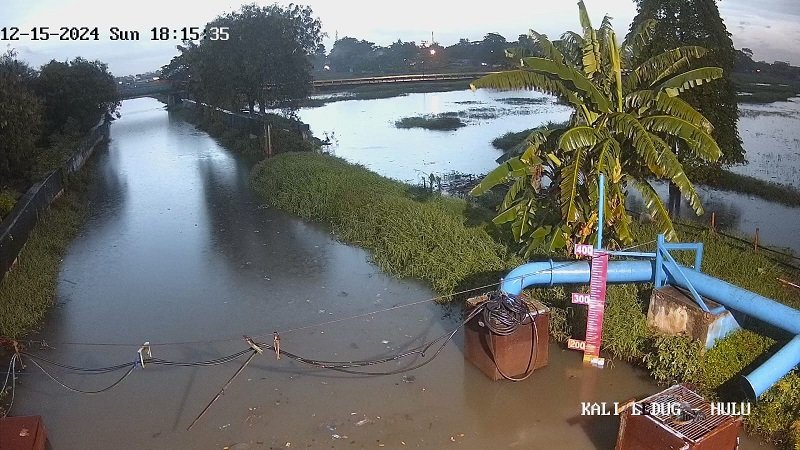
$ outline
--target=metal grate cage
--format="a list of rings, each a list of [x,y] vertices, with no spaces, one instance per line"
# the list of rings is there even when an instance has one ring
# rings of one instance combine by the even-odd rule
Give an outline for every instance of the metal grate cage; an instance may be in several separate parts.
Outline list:
[[[733,450],[738,448],[738,437],[742,424],[741,417],[724,414],[719,407],[714,407],[688,385],[675,385],[639,401],[631,402],[622,412],[616,450]]]
[[[640,401],[645,411],[654,409],[646,407],[653,404],[670,405],[680,404],[683,409],[688,409],[692,412],[686,415],[689,417],[682,417],[674,414],[670,411],[656,411],[656,414],[648,414],[677,434],[694,443],[699,441],[706,435],[715,430],[726,421],[730,421],[733,417],[726,415],[712,414],[710,404],[701,396],[684,385],[675,385],[659,393],[655,394]]]

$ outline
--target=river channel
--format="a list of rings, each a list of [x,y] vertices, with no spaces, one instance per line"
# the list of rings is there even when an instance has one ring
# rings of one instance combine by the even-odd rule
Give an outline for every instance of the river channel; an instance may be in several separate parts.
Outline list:
[[[385,99],[336,101],[321,107],[303,109],[300,113],[302,119],[311,126],[316,135],[334,134],[332,152],[350,161],[362,164],[381,175],[412,183],[419,183],[430,174],[440,175],[455,172],[483,175],[497,166],[495,160],[503,152],[492,147],[491,140],[509,131],[516,132],[551,122],[562,122],[569,118],[569,108],[553,102],[551,98],[533,91],[499,92],[485,90],[417,93]],[[735,172],[800,188],[800,97],[789,101],[760,105],[741,104],[740,109],[739,129],[749,163],[731,168]],[[791,250],[800,255],[800,208],[790,207],[754,196],[699,186],[698,190],[706,212],[705,217],[697,218],[684,200],[681,210],[682,217],[709,223],[711,214],[715,212],[717,225],[722,229],[745,235],[753,235],[758,227],[762,243]],[[443,113],[457,114],[466,123],[465,127],[452,131],[396,128],[395,122],[403,117]],[[666,200],[668,186],[656,183],[656,188]]]
[[[32,350],[39,355],[72,366],[99,367],[135,361],[140,344],[150,341],[154,358],[187,362],[216,359],[247,348],[241,335],[272,343],[272,331],[280,331],[282,349],[307,357],[332,360],[364,359],[388,355],[431,339],[457,325],[461,313],[427,301],[436,295],[421,282],[396,280],[381,273],[364,251],[336,241],[327,231],[261,205],[248,188],[249,164],[230,154],[205,133],[172,116],[154,99],[125,100],[121,119],[112,124],[110,145],[96,155],[98,179],[90,194],[89,217],[64,259],[58,282],[57,306],[48,314],[42,333],[32,338],[46,340],[52,349]],[[522,383],[492,382],[463,358],[463,335],[459,332],[432,363],[410,373],[374,377],[352,376],[304,366],[270,354],[258,355],[189,432],[187,428],[245,359],[214,366],[177,367],[148,364],[133,371],[120,385],[100,395],[85,395],[63,389],[29,363],[17,386],[14,415],[42,415],[54,449],[214,449],[321,448],[608,449],[614,446],[618,424],[615,416],[582,416],[581,402],[622,401],[660,391],[641,370],[619,362],[603,370],[581,365],[581,355],[551,344],[549,365]],[[62,382],[84,391],[109,387],[123,372],[101,375],[71,374],[46,365]],[[746,437],[742,448],[768,448]],[[377,370],[394,370],[408,363],[395,362]]]

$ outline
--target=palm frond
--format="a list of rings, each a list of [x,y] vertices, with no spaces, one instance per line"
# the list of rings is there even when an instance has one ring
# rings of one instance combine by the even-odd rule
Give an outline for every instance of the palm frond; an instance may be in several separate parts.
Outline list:
[[[623,137],[631,142],[633,148],[636,152],[652,170],[658,171],[659,163],[659,155],[655,145],[652,140],[650,134],[637,117],[627,113],[614,113],[610,115],[608,123],[612,132]]]
[[[721,150],[715,140],[701,128],[684,119],[678,117],[666,115],[644,117],[640,122],[646,129],[655,133],[665,133],[679,138],[686,142],[688,146],[696,156],[704,160],[713,162],[719,159],[722,153]]]
[[[662,200],[652,187],[647,181],[640,180],[627,175],[626,179],[629,185],[633,186],[642,196],[646,208],[655,222],[659,230],[665,237],[669,241],[677,241],[677,235],[675,231],[671,220]]]
[[[600,69],[601,61],[600,49],[596,31],[593,28],[587,11],[584,3],[582,0],[578,2],[580,22],[583,30],[583,37],[584,43],[583,47],[582,64],[584,74],[589,78],[593,77],[596,72]]]
[[[529,57],[522,60],[523,65],[533,71],[545,75],[549,78],[559,80],[565,82],[578,91],[590,102],[602,112],[610,112],[610,104],[608,98],[599,90],[595,84],[582,73],[572,68],[548,59],[543,58]]]
[[[564,57],[558,48],[555,47],[545,34],[541,34],[531,29],[529,32],[529,36],[533,44],[538,47],[543,53],[545,57],[562,64],[564,63]]]
[[[609,48],[609,56],[608,56],[611,67],[610,68],[614,78],[614,86],[612,90],[613,96],[616,100],[617,110],[621,112],[623,108],[623,90],[622,77],[621,60],[616,41],[616,36],[612,28],[611,30],[607,32],[607,37],[610,41],[608,46]]]
[[[623,244],[628,244],[634,240],[630,228],[632,221],[625,208],[625,194],[622,188],[622,183],[616,182],[610,182],[607,191],[609,192],[610,214],[616,220],[617,230],[617,234]]]
[[[648,59],[633,70],[627,78],[627,86],[629,91],[649,87],[661,78],[667,69],[671,68],[684,59],[688,62],[701,58],[708,52],[705,48],[697,46],[684,46],[663,52]]]
[[[581,64],[582,58],[582,50],[584,46],[584,39],[578,34],[572,31],[568,31],[562,34],[561,38],[553,43],[562,53],[568,65],[573,67],[577,67]]]
[[[665,93],[660,93],[650,90],[642,90],[628,94],[625,98],[624,104],[626,109],[636,109],[643,113],[652,110],[658,111],[685,120],[709,133],[713,132],[713,125],[700,113],[691,105],[677,96],[671,97]]]
[[[527,166],[517,158],[511,158],[487,174],[482,181],[470,190],[469,195],[474,196],[480,196],[495,186],[504,182],[510,178],[525,175]]]
[[[659,84],[655,90],[660,91],[664,91],[671,96],[676,96],[683,91],[716,79],[722,78],[723,74],[723,70],[718,67],[704,67],[684,72],[669,79]]]
[[[562,176],[560,183],[560,192],[559,201],[561,208],[563,221],[568,224],[578,219],[578,215],[577,210],[578,184],[580,180],[582,166],[584,157],[586,153],[583,148],[579,148],[574,153],[571,163],[563,167]]]
[[[529,70],[514,70],[494,73],[484,76],[475,81],[470,84],[471,89],[487,88],[501,90],[518,90],[523,89],[534,90],[555,96],[560,100],[573,106],[580,108],[583,104],[577,94],[560,81]]]
[[[660,149],[660,156],[661,166],[664,171],[665,176],[671,180],[679,189],[697,215],[703,215],[703,210],[701,200],[694,187],[688,178],[681,163],[666,141],[656,136],[651,137]]]
[[[504,210],[508,209],[521,191],[525,187],[527,177],[523,176],[517,178],[511,186],[506,194],[502,203],[499,209]]]
[[[593,127],[585,126],[574,126],[563,133],[559,140],[558,145],[559,148],[565,151],[573,151],[581,148],[592,147],[596,145],[600,140]]]
[[[525,203],[517,203],[502,211],[495,217],[491,220],[494,224],[499,225],[515,220],[518,216],[521,210],[524,210],[525,206]]]
[[[622,43],[620,52],[622,57],[625,68],[631,68],[634,55],[640,54],[643,48],[649,44],[658,21],[652,19],[648,19],[639,24],[636,29],[631,31],[625,38]]]
[[[527,164],[537,164],[542,162],[533,160],[533,158],[538,158],[538,150],[540,146],[546,142],[548,138],[555,129],[544,127],[540,127],[532,131],[521,141],[512,147],[496,160],[499,163],[503,162],[514,156],[521,156],[521,161]]]

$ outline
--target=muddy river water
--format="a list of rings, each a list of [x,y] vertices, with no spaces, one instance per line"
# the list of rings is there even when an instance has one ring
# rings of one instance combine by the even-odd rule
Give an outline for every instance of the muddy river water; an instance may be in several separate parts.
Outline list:
[[[436,295],[423,283],[396,280],[381,273],[364,251],[337,242],[327,231],[261,205],[248,189],[248,166],[191,125],[170,116],[155,99],[125,100],[121,119],[112,125],[110,147],[97,155],[99,177],[91,193],[90,216],[64,258],[58,285],[58,304],[49,315],[39,336],[55,348],[35,352],[60,363],[85,367],[100,367],[137,360],[137,348],[145,341],[152,342],[153,357],[173,361],[198,361],[216,359],[247,348],[242,334],[272,343],[272,331],[280,331],[282,348],[302,356],[336,361],[384,356],[434,338],[458,323],[460,313],[427,301]],[[581,355],[551,344],[549,365],[522,383],[492,382],[463,358],[463,335],[459,332],[433,362],[410,373],[375,377],[351,376],[305,366],[268,354],[258,355],[189,432],[189,425],[245,359],[214,366],[175,367],[150,365],[136,369],[119,386],[96,396],[67,391],[30,366],[19,379],[14,415],[42,415],[54,449],[211,449],[320,448],[613,449],[619,420],[613,416],[582,416],[581,402],[622,401],[660,391],[640,370],[620,362],[602,370],[581,366]],[[72,374],[45,365],[66,384],[82,390],[97,390],[112,384],[123,372],[101,375]],[[746,438],[741,448],[770,448]],[[381,370],[394,370],[408,363],[393,362]],[[378,314],[347,318],[416,302]]]

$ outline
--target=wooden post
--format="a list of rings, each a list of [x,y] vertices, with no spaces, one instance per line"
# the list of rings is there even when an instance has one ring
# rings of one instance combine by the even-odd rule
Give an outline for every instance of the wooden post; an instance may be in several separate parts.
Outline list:
[[[757,253],[759,249],[759,228],[757,227],[755,231],[754,244],[754,251]]]
[[[264,151],[266,158],[270,158],[272,156],[271,133],[271,128],[269,123],[264,123],[264,134],[265,144]]]
[[[273,151],[271,141],[271,124],[267,123],[267,133],[268,153],[268,157],[272,157]]]
[[[712,212],[711,217],[711,226],[710,228],[712,233],[715,232],[716,221],[716,217],[715,212]]]

